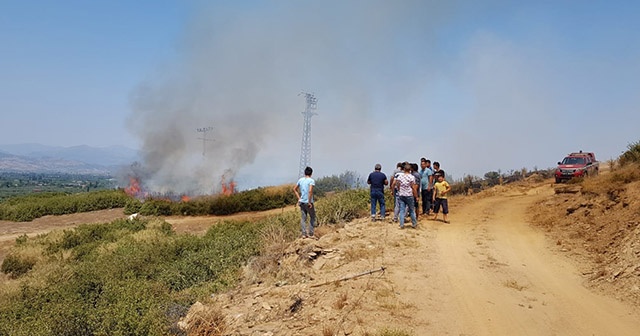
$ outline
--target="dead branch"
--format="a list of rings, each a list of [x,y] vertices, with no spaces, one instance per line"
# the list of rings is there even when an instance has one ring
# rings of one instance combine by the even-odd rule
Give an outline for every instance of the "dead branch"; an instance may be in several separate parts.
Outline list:
[[[358,274],[344,277],[336,280],[329,281],[322,283],[309,286],[313,288],[333,283],[335,283],[347,280],[352,279],[366,275],[372,274],[378,272],[384,272],[386,268],[385,267],[381,267],[378,269],[366,271]]]

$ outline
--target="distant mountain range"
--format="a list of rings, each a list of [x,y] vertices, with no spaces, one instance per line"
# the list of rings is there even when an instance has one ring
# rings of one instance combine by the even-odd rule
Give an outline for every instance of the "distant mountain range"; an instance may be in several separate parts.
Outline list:
[[[75,174],[112,174],[123,166],[129,165],[139,159],[138,151],[124,146],[92,147],[86,145],[67,147],[50,146],[39,144],[12,144],[10,145],[0,145],[0,172],[64,173]]]

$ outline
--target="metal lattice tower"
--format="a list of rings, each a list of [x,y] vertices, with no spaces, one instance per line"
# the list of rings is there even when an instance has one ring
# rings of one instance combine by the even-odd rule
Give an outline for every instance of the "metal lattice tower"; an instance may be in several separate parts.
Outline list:
[[[207,136],[207,132],[212,131],[214,127],[208,126],[207,127],[197,128],[197,131],[201,133],[203,133],[203,137],[198,139],[203,141],[203,150],[202,154],[204,158],[205,155],[206,149],[206,142],[209,141],[215,141],[212,139],[208,139]]]
[[[302,92],[298,95],[304,95],[306,99],[306,108],[304,112],[302,112],[304,119],[301,150],[299,172],[300,177],[304,176],[304,171],[306,167],[310,165],[311,157],[311,118],[313,115],[317,115],[317,113],[313,112],[317,107],[317,98],[311,93]]]

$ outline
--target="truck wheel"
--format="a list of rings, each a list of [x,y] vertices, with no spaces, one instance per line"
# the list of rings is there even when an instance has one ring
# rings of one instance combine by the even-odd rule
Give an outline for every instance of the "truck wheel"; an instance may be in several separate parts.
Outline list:
[[[562,182],[562,180],[558,178],[555,178],[555,183],[557,184]]]

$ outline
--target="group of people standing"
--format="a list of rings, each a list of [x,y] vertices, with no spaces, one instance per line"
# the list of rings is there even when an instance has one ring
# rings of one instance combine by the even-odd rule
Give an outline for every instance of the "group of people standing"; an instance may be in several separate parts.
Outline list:
[[[422,199],[422,215],[428,217],[433,211],[432,220],[437,220],[440,208],[442,208],[444,222],[448,224],[448,204],[447,195],[452,189],[445,179],[445,173],[440,167],[439,162],[433,162],[433,168],[430,160],[423,157],[420,161],[420,168],[417,163],[398,162],[390,180],[381,171],[381,164],[376,164],[373,172],[369,174],[367,182],[370,186],[371,206],[371,219],[376,221],[377,205],[381,206],[379,219],[384,220],[386,213],[384,194],[385,186],[389,185],[394,197],[394,208],[392,222],[399,222],[399,226],[403,230],[406,216],[408,212],[413,228],[417,228],[417,222],[419,203],[419,199]]]
[[[449,212],[447,196],[451,189],[445,178],[445,173],[440,167],[439,162],[433,162],[432,168],[431,161],[423,157],[420,161],[420,168],[416,163],[398,162],[389,182],[380,164],[375,164],[373,172],[369,174],[367,182],[370,186],[371,208],[371,220],[377,220],[377,204],[380,208],[379,219],[384,220],[386,216],[385,199],[385,186],[389,185],[394,198],[393,222],[399,222],[399,227],[403,230],[407,212],[411,219],[412,227],[416,229],[418,215],[419,199],[422,199],[421,210],[423,216],[428,216],[433,212],[432,220],[437,220],[440,209],[442,206],[443,222],[449,223],[447,216]],[[313,172],[312,167],[306,167],[304,172],[305,176],[300,178],[293,190],[297,198],[301,213],[301,234],[303,238],[315,238],[314,231],[316,224],[316,216],[313,195],[313,189],[316,181],[311,177]],[[310,218],[307,226],[307,218]]]

